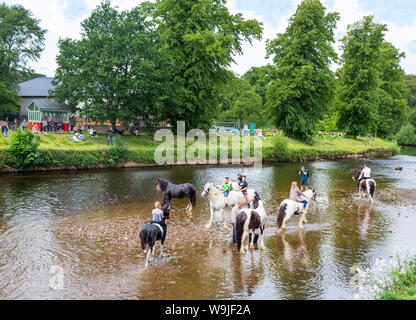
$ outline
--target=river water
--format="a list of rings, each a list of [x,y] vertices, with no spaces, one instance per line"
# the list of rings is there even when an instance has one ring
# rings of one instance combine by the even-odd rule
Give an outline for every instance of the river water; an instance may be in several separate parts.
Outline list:
[[[354,292],[349,284],[351,279],[350,268],[356,264],[371,267],[378,258],[389,258],[399,250],[416,254],[416,150],[408,148],[401,155],[386,159],[369,161],[377,186],[375,205],[357,199],[351,172],[363,166],[361,161],[305,163],[312,173],[311,185],[318,193],[318,199],[312,206],[304,232],[298,230],[298,217],[291,220],[285,233],[277,232],[276,220],[279,204],[288,197],[291,182],[298,179],[299,164],[265,165],[263,169],[231,167],[192,167],[7,175],[0,176],[0,299],[263,299],[352,299]],[[208,202],[199,196],[206,182],[220,184],[225,176],[235,177],[239,173],[247,174],[250,187],[258,191],[264,200],[269,218],[265,241],[266,249],[262,254],[256,249],[241,257],[230,243],[230,234],[223,232],[219,218],[210,231],[203,229],[209,218]],[[161,198],[156,189],[156,181],[160,176],[177,184],[191,182],[198,190],[198,204],[194,218],[189,218],[180,208],[187,206],[185,201],[173,201],[176,211],[171,214],[165,256],[157,257],[149,270],[144,269],[144,254],[140,249],[139,233],[142,226],[150,221],[153,203]],[[397,166],[403,167],[403,171],[394,171]]]

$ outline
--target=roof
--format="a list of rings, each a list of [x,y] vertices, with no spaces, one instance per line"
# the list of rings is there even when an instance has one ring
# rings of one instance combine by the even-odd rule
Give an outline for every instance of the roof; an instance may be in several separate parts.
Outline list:
[[[52,77],[43,77],[41,78],[37,78],[23,82],[18,84],[18,88],[17,92],[19,97],[49,97],[49,91],[54,89],[56,87],[51,82],[55,79]]]
[[[67,104],[63,103],[59,103],[55,101],[51,100],[34,100],[29,104],[28,109],[32,104],[33,103],[42,111],[65,111],[70,112],[71,110],[69,106]]]

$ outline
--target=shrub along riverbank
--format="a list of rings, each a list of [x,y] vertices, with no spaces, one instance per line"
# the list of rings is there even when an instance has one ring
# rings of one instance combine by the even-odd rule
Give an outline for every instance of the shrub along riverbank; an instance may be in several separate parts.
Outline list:
[[[100,135],[96,138],[86,137],[86,141],[77,143],[71,141],[68,134],[56,134],[34,135],[30,132],[19,132],[14,133],[12,138],[0,137],[0,170],[5,171],[43,169],[72,169],[118,167],[128,166],[155,165],[154,158],[155,149],[160,143],[154,141],[153,136],[144,134],[137,137],[132,136],[116,137],[114,146],[106,146],[107,135]],[[366,158],[387,156],[397,153],[399,149],[396,143],[378,139],[352,139],[336,137],[318,137],[313,144],[309,145],[281,136],[272,136],[263,141],[263,162],[272,162],[313,161],[355,158]],[[232,157],[231,148],[228,156]],[[188,142],[187,148],[193,144]],[[221,153],[218,152],[218,160]]]

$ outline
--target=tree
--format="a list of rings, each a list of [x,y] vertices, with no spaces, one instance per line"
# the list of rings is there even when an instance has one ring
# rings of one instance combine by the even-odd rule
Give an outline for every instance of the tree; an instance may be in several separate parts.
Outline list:
[[[398,49],[394,47],[391,43],[385,42],[381,48],[380,58],[378,70],[379,70],[380,76],[379,102],[377,116],[378,114],[377,132],[380,137],[387,137],[396,134],[405,122],[408,111],[407,102],[407,96],[408,92],[404,78],[405,73],[400,64],[401,59],[405,57],[404,53],[400,53]]]
[[[384,41],[384,34],[387,30],[386,25],[373,23],[373,16],[367,16],[360,21],[349,26],[348,33],[342,40],[342,47],[343,51],[342,60],[343,65],[339,73],[339,117],[338,126],[348,134],[353,136],[366,135],[376,130],[378,122],[377,112],[378,112],[379,85],[380,77],[378,69],[381,57],[381,51]]]
[[[19,112],[19,98],[14,90],[10,90],[6,84],[2,82],[0,82],[0,113],[15,113]]]
[[[34,18],[30,11],[19,5],[8,6],[4,3],[0,5],[0,80],[8,84],[14,84],[19,76],[19,72],[33,72],[27,64],[31,61],[37,61],[40,57],[44,44],[46,31],[39,26],[40,21]]]
[[[248,81],[251,86],[255,88],[256,93],[261,96],[263,101],[262,105],[266,105],[266,95],[267,89],[271,81],[271,76],[273,69],[273,65],[267,65],[260,67],[254,67],[252,68],[242,76],[242,79]]]
[[[299,5],[295,14],[291,17],[285,33],[277,35],[277,38],[267,43],[267,57],[273,56],[275,69],[272,73],[272,82],[268,88],[266,97],[269,114],[274,120],[278,128],[283,130],[287,136],[306,141],[311,141],[316,134],[318,122],[321,118],[334,97],[335,77],[330,68],[331,63],[337,60],[337,55],[332,46],[335,41],[334,30],[339,17],[337,13],[326,13],[326,9],[319,0],[305,0]]]
[[[232,105],[230,110],[226,111],[223,115],[223,120],[236,119],[241,129],[242,120],[246,123],[255,123],[261,126],[264,122],[261,117],[262,97],[256,93],[254,87],[248,87],[238,95]]]
[[[234,61],[234,56],[242,53],[242,42],[261,38],[262,30],[261,24],[255,20],[245,20],[241,14],[230,14],[226,5],[226,0],[180,0],[156,0],[155,17],[159,24],[159,31],[172,58],[171,73],[172,90],[168,101],[165,105],[165,116],[174,127],[178,121],[185,121],[187,128],[200,128],[208,131],[212,120],[216,115],[219,102],[216,96],[217,87],[230,80],[230,74],[227,69]]]
[[[408,98],[407,96],[408,102],[408,106],[412,108],[415,108],[416,106],[416,75],[406,75],[404,79],[408,89]]]
[[[90,119],[103,122],[109,120],[114,128],[118,119],[127,122],[138,120],[139,116],[143,117],[148,124],[160,121],[162,102],[166,95],[165,91],[168,65],[166,54],[161,48],[161,43],[156,31],[156,27],[151,18],[151,7],[145,3],[129,11],[119,12],[116,7],[111,7],[110,1],[104,1],[94,10],[89,18],[82,22],[82,40],[63,39],[59,41],[59,48],[60,52],[57,58],[58,67],[54,82],[56,86],[55,93],[58,100],[67,101],[73,110],[82,102],[81,112]]]

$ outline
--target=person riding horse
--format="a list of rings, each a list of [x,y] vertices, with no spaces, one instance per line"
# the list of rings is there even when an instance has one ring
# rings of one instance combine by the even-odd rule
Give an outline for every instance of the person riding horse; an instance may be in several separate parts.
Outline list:
[[[369,168],[367,163],[365,163],[364,166],[364,168],[361,173],[357,183],[356,190],[358,190],[361,182],[365,180],[371,179],[371,169]]]
[[[248,189],[247,177],[246,176],[242,176],[242,181],[238,183],[241,192],[242,192],[245,199],[247,203],[248,207],[249,209],[250,207],[250,200],[249,200],[247,191]]]
[[[290,196],[289,199],[298,202],[303,203],[303,212],[301,213],[306,213],[306,209],[308,204],[308,201],[304,199],[304,196],[302,192],[298,187],[297,182],[293,182],[292,185],[290,192]]]
[[[162,206],[160,202],[156,202],[154,206],[156,208],[152,211],[153,219],[151,223],[152,224],[158,224],[162,227],[164,234],[165,238],[166,237],[167,231],[167,226],[165,220],[168,219],[169,219],[169,217],[164,215],[164,211],[162,210]]]

